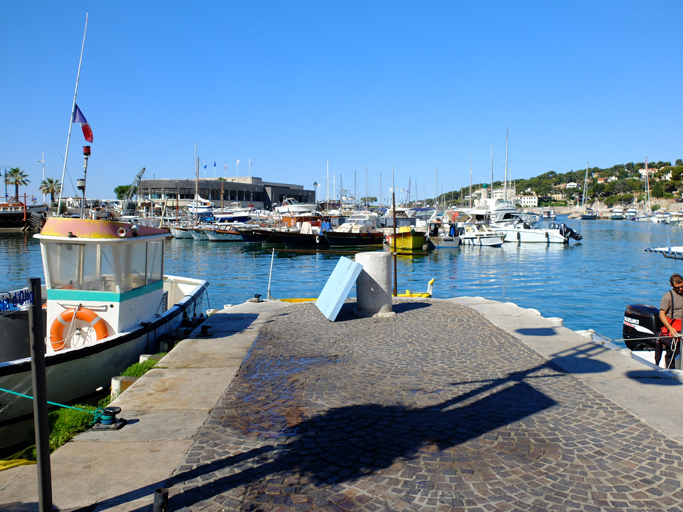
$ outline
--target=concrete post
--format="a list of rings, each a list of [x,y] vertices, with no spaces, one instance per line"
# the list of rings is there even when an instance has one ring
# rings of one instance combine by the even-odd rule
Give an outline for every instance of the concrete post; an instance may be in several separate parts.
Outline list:
[[[355,261],[364,267],[356,281],[357,291],[357,303],[356,314],[363,316],[392,316],[396,314],[392,312],[392,277],[391,254],[386,252],[374,252],[370,253],[360,253],[355,256]]]

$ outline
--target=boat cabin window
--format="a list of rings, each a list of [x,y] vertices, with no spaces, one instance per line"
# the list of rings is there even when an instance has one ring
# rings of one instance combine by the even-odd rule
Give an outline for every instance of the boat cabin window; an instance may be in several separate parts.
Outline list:
[[[71,289],[93,291],[116,291],[116,284],[113,252],[111,246],[107,245],[55,242],[46,244],[50,283],[50,287],[54,289]]]
[[[124,244],[119,248],[121,261],[122,288],[121,292],[124,293],[142,287],[146,285],[147,243],[130,243]]]
[[[147,284],[150,284],[163,280],[163,249],[164,245],[162,240],[157,241],[152,241],[148,242],[147,257]]]

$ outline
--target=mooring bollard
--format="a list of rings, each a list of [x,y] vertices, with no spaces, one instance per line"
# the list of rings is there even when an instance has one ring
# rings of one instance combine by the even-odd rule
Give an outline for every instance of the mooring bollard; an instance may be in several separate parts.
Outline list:
[[[168,508],[168,498],[169,490],[166,488],[159,488],[154,491],[153,512],[167,512]]]
[[[364,267],[356,281],[357,291],[357,304],[356,313],[361,316],[390,316],[395,314],[392,310],[392,277],[391,254],[387,253],[376,253],[360,253],[356,255],[355,260]]]

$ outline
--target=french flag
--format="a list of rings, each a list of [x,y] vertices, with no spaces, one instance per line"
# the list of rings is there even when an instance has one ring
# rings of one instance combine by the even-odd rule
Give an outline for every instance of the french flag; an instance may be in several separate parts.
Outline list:
[[[73,123],[80,123],[82,128],[83,134],[86,141],[92,143],[93,141],[93,133],[91,128],[89,124],[77,105],[75,105],[75,109],[74,114]]]

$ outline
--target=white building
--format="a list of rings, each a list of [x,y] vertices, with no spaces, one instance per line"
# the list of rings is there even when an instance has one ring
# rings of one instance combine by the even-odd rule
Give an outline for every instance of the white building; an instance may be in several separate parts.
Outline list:
[[[516,201],[520,203],[523,208],[534,207],[538,207],[538,197],[534,194],[525,194],[516,197]]]
[[[503,187],[499,188],[493,189],[493,193],[492,198],[503,200],[505,195],[505,189]],[[516,196],[516,192],[514,188],[509,184],[507,188],[508,199],[512,199]]]

